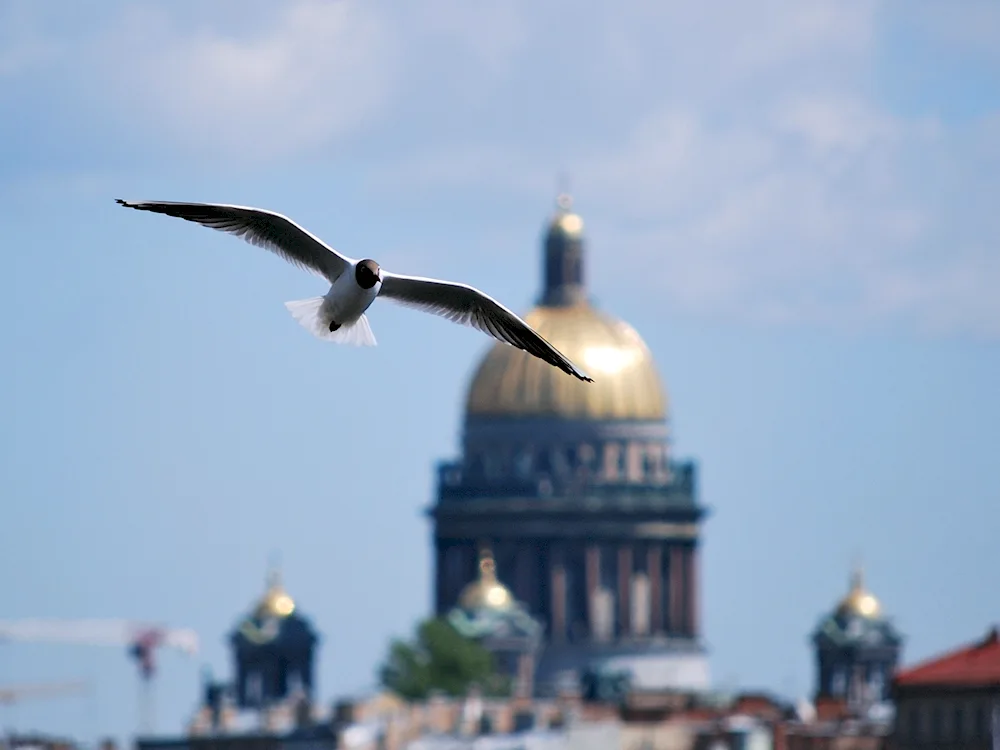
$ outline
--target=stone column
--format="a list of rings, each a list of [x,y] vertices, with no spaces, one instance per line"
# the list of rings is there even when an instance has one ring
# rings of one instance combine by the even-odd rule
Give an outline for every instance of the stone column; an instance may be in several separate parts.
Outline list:
[[[530,699],[533,694],[534,685],[535,655],[529,651],[519,654],[517,662],[517,671],[516,686],[514,692],[516,698],[526,699]]]
[[[448,605],[448,592],[445,578],[446,570],[446,550],[441,540],[436,540],[435,573],[435,612],[440,615],[444,613]]]
[[[523,544],[517,544],[515,558],[514,584],[513,588],[517,599],[523,601],[530,612],[537,612],[539,608],[537,569],[535,547]]]
[[[631,590],[633,563],[633,551],[630,544],[620,546],[618,553],[618,564],[617,568],[618,588],[619,628],[619,635],[625,637],[632,635],[631,618]]]
[[[644,463],[645,455],[645,444],[635,441],[630,441],[627,445],[626,449],[625,472],[625,477],[628,482],[635,483],[643,482],[645,479]]]
[[[467,584],[478,579],[480,571],[479,568],[479,553],[480,545],[484,543],[481,539],[478,543],[474,542],[464,543],[461,548],[463,555],[463,566],[464,572],[463,579],[457,582],[457,586],[455,592],[455,597],[459,594],[462,588]]]
[[[586,581],[588,632],[592,637],[594,632],[593,614],[595,607],[595,603],[600,583],[600,549],[595,545],[588,545],[585,552],[585,577]]]
[[[615,482],[620,481],[620,464],[622,448],[620,444],[610,441],[604,444],[603,449],[602,479],[607,482]]]
[[[650,583],[650,603],[651,607],[650,632],[655,635],[663,632],[662,591],[662,552],[659,546],[651,545],[647,552],[647,572]]]
[[[549,564],[550,568],[550,580],[551,602],[552,638],[554,642],[562,642],[565,637],[567,626],[566,608],[567,604],[565,560],[564,550],[560,547],[554,547],[552,551]]]
[[[690,636],[697,636],[699,627],[699,583],[698,579],[699,569],[699,548],[692,546],[687,551],[687,576],[686,589],[687,631]]]
[[[669,573],[670,577],[669,592],[669,610],[667,629],[669,633],[675,634],[682,629],[683,601],[683,550],[677,545],[669,545]]]

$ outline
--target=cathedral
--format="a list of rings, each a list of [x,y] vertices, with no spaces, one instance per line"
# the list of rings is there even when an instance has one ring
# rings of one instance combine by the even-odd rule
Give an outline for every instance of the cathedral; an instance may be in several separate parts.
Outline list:
[[[479,364],[467,392],[460,457],[438,465],[436,502],[430,510],[435,548],[435,612],[443,617],[454,610],[466,588],[476,580],[485,549],[518,604],[540,623],[544,637],[534,686],[541,695],[578,680],[588,669],[630,673],[636,688],[702,690],[710,683],[699,618],[699,541],[706,510],[698,502],[696,464],[676,458],[671,452],[668,400],[651,353],[634,327],[594,305],[588,292],[583,222],[568,196],[561,196],[544,232],[542,247],[543,280],[537,304],[524,318],[541,335],[590,374],[595,382],[586,384],[513,347],[496,343]],[[508,606],[508,597],[498,597],[497,609]]]

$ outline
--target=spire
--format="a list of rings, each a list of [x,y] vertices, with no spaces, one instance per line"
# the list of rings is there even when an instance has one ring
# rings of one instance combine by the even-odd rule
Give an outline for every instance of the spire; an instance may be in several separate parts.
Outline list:
[[[274,550],[269,557],[266,578],[266,585],[268,589],[280,588],[282,583],[281,576],[281,566],[280,553]]]
[[[857,560],[853,566],[850,578],[850,591],[855,592],[864,592],[864,572],[863,565]]]
[[[283,587],[281,570],[273,556],[268,568],[266,580],[266,589],[264,594],[257,606],[257,614],[261,616],[284,617],[292,613],[295,608],[295,603]]]
[[[585,279],[583,262],[582,219],[572,211],[573,199],[568,192],[560,192],[556,200],[556,210],[548,225],[544,249],[544,286],[540,304],[547,306],[566,306],[583,303],[586,299]]]

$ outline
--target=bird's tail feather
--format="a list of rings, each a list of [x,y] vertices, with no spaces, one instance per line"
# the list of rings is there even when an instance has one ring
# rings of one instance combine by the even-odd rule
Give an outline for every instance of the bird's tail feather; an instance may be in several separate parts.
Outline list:
[[[336,343],[358,346],[376,346],[376,340],[366,317],[363,313],[354,323],[342,325],[337,331],[329,331],[330,319],[323,309],[324,297],[314,297],[307,299],[286,302],[285,306],[300,325],[318,338]]]

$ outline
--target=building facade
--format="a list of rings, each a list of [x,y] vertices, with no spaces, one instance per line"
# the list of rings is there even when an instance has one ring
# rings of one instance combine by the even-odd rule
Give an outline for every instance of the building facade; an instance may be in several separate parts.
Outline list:
[[[1000,746],[1000,631],[994,626],[982,639],[898,672],[892,682],[892,695],[896,705],[895,725],[887,749],[892,750],[995,750]]]
[[[496,343],[480,363],[468,389],[460,458],[439,464],[437,498],[431,512],[435,550],[435,611],[442,616],[454,607],[463,588],[476,578],[480,545],[490,545],[500,574],[515,596],[544,626],[546,643],[539,667],[537,686],[542,689],[592,666],[631,671],[636,685],[655,688],[702,689],[709,681],[699,618],[699,572],[700,528],[706,512],[697,500],[696,464],[675,459],[671,452],[667,398],[650,351],[633,327],[594,306],[588,296],[582,221],[564,195],[544,232],[543,283],[538,305],[524,316],[530,325],[595,379],[593,383],[582,382],[512,346]]]

